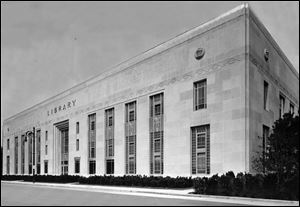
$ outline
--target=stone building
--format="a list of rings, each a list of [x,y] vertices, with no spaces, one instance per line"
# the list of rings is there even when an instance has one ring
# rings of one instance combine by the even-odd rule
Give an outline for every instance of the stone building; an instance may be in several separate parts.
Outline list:
[[[254,172],[252,162],[263,143],[273,124],[283,113],[299,111],[299,75],[266,29],[248,6],[244,4],[210,21],[184,33],[113,68],[102,74],[77,85],[5,120],[3,126],[3,174],[44,174],[97,175],[112,174],[117,176],[127,174],[175,176],[208,176],[229,171],[238,172]]]

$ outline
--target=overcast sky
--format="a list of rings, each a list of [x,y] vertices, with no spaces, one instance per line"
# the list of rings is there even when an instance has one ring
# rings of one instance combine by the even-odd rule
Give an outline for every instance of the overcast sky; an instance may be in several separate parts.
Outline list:
[[[161,2],[6,2],[1,1],[1,132],[3,119],[13,115],[77,84],[104,71],[108,68],[140,53],[187,30],[206,22],[241,4],[242,2]],[[299,2],[250,2],[251,7],[272,35],[297,70],[299,72]]]

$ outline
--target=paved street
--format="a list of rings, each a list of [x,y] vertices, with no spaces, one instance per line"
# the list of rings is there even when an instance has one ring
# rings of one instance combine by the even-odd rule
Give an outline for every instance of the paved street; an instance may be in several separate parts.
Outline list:
[[[83,189],[79,190],[66,189],[43,186],[26,185],[20,184],[15,184],[1,183],[1,206],[13,206],[17,205],[28,206],[45,205],[49,206],[56,205],[60,205],[67,206],[65,205],[83,206],[94,205],[92,206],[111,205],[126,205],[130,206],[141,205],[190,205],[194,206],[221,205],[231,206],[233,204],[225,203],[211,202],[203,201],[189,200],[169,198],[163,198],[135,195],[124,195],[107,193],[87,191]]]

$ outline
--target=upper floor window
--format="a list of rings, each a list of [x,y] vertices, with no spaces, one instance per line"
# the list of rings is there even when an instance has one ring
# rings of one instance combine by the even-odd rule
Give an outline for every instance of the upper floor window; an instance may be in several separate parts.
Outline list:
[[[93,130],[91,131],[95,130],[95,121],[91,121],[90,124],[90,130]]]
[[[10,148],[10,141],[11,140],[7,139],[7,150],[11,149]]]
[[[45,131],[45,141],[49,140],[48,139],[48,131]]]
[[[268,110],[268,95],[269,85],[265,80],[264,83],[264,109],[267,110]]]
[[[194,83],[194,110],[197,110],[207,108],[207,83],[206,79],[199,81]]]
[[[280,95],[280,101],[279,114],[280,118],[283,117],[285,106],[285,98],[281,93]]]
[[[79,134],[79,122],[76,122],[76,134]]]

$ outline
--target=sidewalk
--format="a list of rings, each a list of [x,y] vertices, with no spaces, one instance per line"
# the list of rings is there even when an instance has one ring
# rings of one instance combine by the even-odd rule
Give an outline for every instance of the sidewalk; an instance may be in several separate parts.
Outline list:
[[[193,188],[187,189],[166,189],[148,188],[134,187],[112,186],[86,185],[75,183],[62,184],[56,183],[37,183],[17,181],[1,181],[2,183],[15,184],[20,184],[38,186],[42,187],[43,186],[54,188],[61,188],[73,190],[79,190],[86,191],[107,193],[120,194],[128,194],[140,196],[160,197],[193,200],[229,203],[236,204],[253,205],[276,206],[299,206],[299,201],[288,201],[282,200],[262,199],[256,198],[236,197],[222,196],[206,195],[188,194],[193,192]]]

